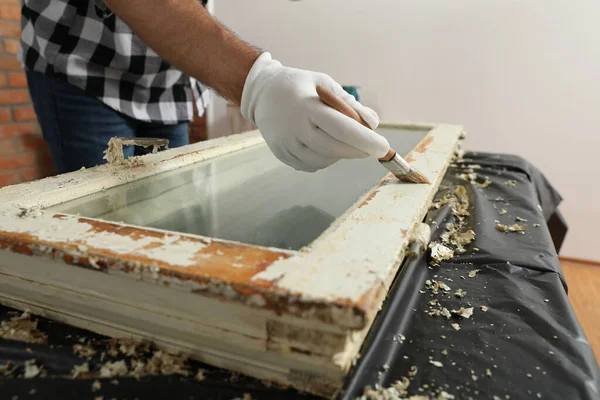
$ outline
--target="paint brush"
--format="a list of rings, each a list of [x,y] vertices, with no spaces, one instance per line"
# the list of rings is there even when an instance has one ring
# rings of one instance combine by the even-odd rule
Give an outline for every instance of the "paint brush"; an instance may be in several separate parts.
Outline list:
[[[379,159],[379,162],[399,179],[405,181],[413,183],[430,183],[426,176],[416,170],[407,162],[391,147],[387,154],[383,157]],[[329,106],[360,123],[364,126],[370,129],[369,125],[363,120],[361,116],[342,99],[323,86],[317,84],[316,91],[321,101]]]

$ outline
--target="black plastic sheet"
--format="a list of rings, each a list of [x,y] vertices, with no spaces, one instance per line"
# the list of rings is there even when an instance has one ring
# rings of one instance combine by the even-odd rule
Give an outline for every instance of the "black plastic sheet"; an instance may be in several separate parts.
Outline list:
[[[402,274],[412,280],[409,286],[402,279],[397,280],[370,336],[359,364],[349,380],[342,398],[350,399],[362,394],[365,385],[387,387],[402,376],[408,376],[411,366],[416,366],[418,372],[412,379],[408,393],[435,396],[442,390],[458,399],[516,399],[533,398],[575,400],[600,398],[598,364],[568,301],[565,281],[546,220],[550,220],[562,199],[538,171],[519,157],[487,154],[469,154],[465,160],[450,168],[435,199],[462,184],[467,190],[470,203],[470,219],[466,225],[475,231],[477,237],[464,254],[456,256],[437,267],[430,267],[424,256],[406,263]],[[448,222],[456,222],[449,205],[428,213],[426,221],[432,225],[432,241],[438,241]],[[474,306],[474,314],[469,319],[428,315],[428,302],[434,299],[449,310]],[[492,182],[486,189],[458,177],[470,165],[476,165],[477,182],[482,183],[487,178]],[[424,286],[425,279],[442,281],[453,290],[433,296]],[[526,224],[525,234],[501,232],[495,228],[498,222],[505,225]],[[453,294],[458,288],[468,293],[460,299]],[[479,269],[475,277],[469,277],[468,272]],[[461,330],[454,330],[451,323],[459,323]],[[481,310],[481,306],[490,307],[486,313]],[[431,361],[440,362],[442,367],[435,366]],[[517,217],[528,220],[519,223]],[[403,334],[404,339],[393,339]]]
[[[340,399],[351,399],[361,395],[366,385],[386,387],[407,374],[413,365],[418,369],[407,391],[411,394],[436,394],[443,390],[458,399],[530,399],[600,399],[598,365],[568,301],[566,287],[554,245],[561,242],[565,229],[557,221],[559,235],[551,236],[547,222],[555,219],[560,197],[539,171],[518,157],[493,154],[470,153],[446,175],[437,197],[459,185],[466,186],[471,206],[468,226],[476,232],[476,241],[467,247],[467,252],[430,268],[426,254],[407,260],[393,285],[385,305],[368,336],[356,366],[349,376]],[[35,359],[49,372],[47,377],[28,380],[21,378],[0,378],[0,399],[35,399],[82,399],[102,396],[106,399],[147,399],[162,398],[185,399],[231,399],[249,393],[253,399],[312,399],[317,397],[265,385],[259,381],[193,362],[192,371],[199,367],[206,369],[206,380],[198,382],[192,377],[168,376],[136,378],[101,379],[103,389],[92,392],[93,379],[71,380],[68,376],[73,367],[84,362],[73,354],[72,346],[82,338],[95,340],[100,348],[106,339],[88,332],[40,318],[39,328],[49,336],[49,345],[38,345],[0,340],[0,364],[9,359],[21,365],[27,360]],[[435,298],[446,308],[474,307],[474,315],[468,319],[428,316],[428,302]],[[449,206],[429,212],[426,221],[432,225],[432,240],[436,241],[453,217]],[[493,182],[486,189],[456,177],[470,164],[481,165],[475,170],[481,183],[486,177]],[[495,221],[509,225],[515,223],[516,216],[527,220],[525,234],[499,232]],[[453,290],[433,296],[424,286],[425,279],[439,280],[447,284]],[[0,307],[0,319],[7,319],[11,310]],[[463,299],[453,295],[458,288],[468,292]],[[471,279],[468,272],[477,269],[481,270]],[[459,322],[461,329],[456,331],[450,324]],[[482,304],[490,308],[486,313],[479,308]],[[442,367],[435,366],[431,361],[440,362]]]

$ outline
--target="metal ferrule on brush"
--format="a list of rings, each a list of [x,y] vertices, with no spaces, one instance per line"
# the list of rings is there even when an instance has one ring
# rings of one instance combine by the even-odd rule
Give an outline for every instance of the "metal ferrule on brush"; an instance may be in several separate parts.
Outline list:
[[[402,176],[408,174],[411,170],[411,166],[403,159],[396,153],[392,159],[388,161],[380,160],[379,161],[382,165],[396,176]]]

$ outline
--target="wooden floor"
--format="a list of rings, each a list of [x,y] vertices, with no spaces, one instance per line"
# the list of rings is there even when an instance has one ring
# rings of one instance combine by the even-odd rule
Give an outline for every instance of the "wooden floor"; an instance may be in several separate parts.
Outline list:
[[[586,334],[586,335],[592,346],[597,360],[600,360],[600,263],[596,265],[563,260],[562,265],[569,289],[569,299]]]

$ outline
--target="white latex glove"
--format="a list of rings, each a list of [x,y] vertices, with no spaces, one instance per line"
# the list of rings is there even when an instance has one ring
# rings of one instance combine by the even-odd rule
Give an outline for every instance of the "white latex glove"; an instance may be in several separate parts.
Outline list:
[[[244,85],[241,102],[241,110],[242,116],[257,126],[270,149],[280,161],[298,170],[313,172],[326,167],[341,159],[372,157],[381,158],[390,150],[388,140],[321,102],[316,92],[316,85],[323,85],[348,103],[367,123],[373,130],[379,125],[379,118],[373,110],[360,104],[353,96],[344,91],[341,86],[326,74],[285,67],[279,62],[272,59],[270,53],[262,53],[251,68]]]

